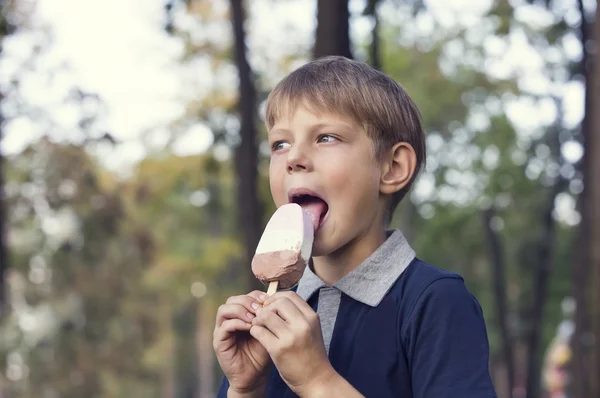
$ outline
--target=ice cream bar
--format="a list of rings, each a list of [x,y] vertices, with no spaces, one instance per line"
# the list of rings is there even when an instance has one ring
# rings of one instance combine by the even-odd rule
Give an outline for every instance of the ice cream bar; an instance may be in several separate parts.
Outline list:
[[[314,225],[312,217],[302,209],[300,205],[293,203],[280,206],[269,221],[258,244],[252,263],[252,270],[255,276],[262,281],[270,283],[267,294],[272,294],[276,291],[278,286],[283,289],[291,288],[298,283],[311,256],[314,234]]]

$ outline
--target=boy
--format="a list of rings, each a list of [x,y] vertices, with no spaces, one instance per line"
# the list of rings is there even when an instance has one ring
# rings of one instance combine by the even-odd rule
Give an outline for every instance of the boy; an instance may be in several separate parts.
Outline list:
[[[279,292],[268,298],[261,292],[232,297],[218,311],[214,337],[214,348],[225,377],[217,397],[307,397],[496,398],[488,369],[489,352],[486,329],[480,306],[466,288],[460,275],[438,269],[419,260],[399,230],[387,231],[393,211],[408,191],[425,161],[425,139],[418,110],[403,89],[389,77],[364,64],[341,57],[327,57],[309,63],[290,74],[270,94],[266,110],[266,123],[272,151],[270,166],[270,189],[276,205],[295,202],[321,210],[321,222],[316,232],[312,259],[295,291]]]

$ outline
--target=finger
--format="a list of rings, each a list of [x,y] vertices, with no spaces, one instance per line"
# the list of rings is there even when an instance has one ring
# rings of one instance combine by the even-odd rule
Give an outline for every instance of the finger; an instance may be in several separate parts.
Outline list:
[[[309,304],[304,301],[298,294],[292,291],[286,291],[284,292],[279,292],[270,297],[266,299],[263,305],[268,306],[272,303],[283,298],[286,298],[290,300],[304,316],[306,319],[310,319],[314,317],[316,313]]]
[[[255,314],[255,310],[261,306],[263,302],[267,295],[262,292],[256,290],[244,295],[232,296],[227,299],[226,304],[238,304],[244,306],[250,313]]]
[[[276,347],[278,343],[278,339],[270,330],[263,326],[259,325],[253,325],[250,330],[251,336],[258,340],[269,353],[273,352]]]
[[[255,309],[261,305],[263,301],[255,298],[259,296],[259,292],[255,291],[245,295],[234,296],[227,298],[226,304],[238,304],[242,305],[247,308],[250,312],[254,313]]]
[[[264,300],[268,297],[265,292],[264,292],[256,290],[247,294],[247,296],[250,296],[260,304],[263,304]]]
[[[214,340],[219,342],[224,341],[230,338],[232,333],[243,331],[249,331],[253,325],[239,319],[229,319],[225,321],[221,326],[216,328],[214,334]]]
[[[216,325],[218,327],[222,325],[226,320],[233,319],[237,319],[242,320],[248,323],[255,317],[255,310],[251,305],[247,306],[240,304],[225,304],[220,306],[217,312],[217,316]]]
[[[264,308],[257,316],[252,322],[253,325],[258,325],[267,328],[274,336],[278,337],[285,335],[286,333],[290,333],[288,324],[280,317],[274,309],[270,308]]]
[[[296,322],[300,320],[305,320],[305,316],[298,308],[296,304],[286,297],[281,297],[274,301],[266,307],[261,309],[259,308],[257,311],[257,316],[263,311],[267,309],[275,312],[288,324]]]

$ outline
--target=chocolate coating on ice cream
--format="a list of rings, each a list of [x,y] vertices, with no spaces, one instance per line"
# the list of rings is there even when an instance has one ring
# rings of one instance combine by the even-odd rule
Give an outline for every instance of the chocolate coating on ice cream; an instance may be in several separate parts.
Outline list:
[[[280,251],[256,254],[253,259],[252,264],[252,270],[255,276],[263,282],[267,283],[275,280],[279,281],[279,289],[288,289],[296,285],[302,276],[307,263],[301,256],[299,251],[289,250],[282,250]],[[273,266],[277,263],[277,267]]]

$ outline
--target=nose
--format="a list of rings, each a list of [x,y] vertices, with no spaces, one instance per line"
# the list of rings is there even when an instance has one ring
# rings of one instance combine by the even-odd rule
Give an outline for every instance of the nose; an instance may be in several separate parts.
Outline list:
[[[287,161],[287,172],[290,173],[302,171],[309,171],[312,167],[312,162],[308,153],[308,151],[301,145],[297,144],[292,146],[288,152]]]

